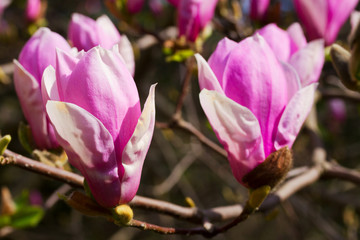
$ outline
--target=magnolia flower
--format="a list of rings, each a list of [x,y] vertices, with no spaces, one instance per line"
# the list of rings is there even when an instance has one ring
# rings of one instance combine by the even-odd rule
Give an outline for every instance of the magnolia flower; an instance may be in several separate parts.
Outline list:
[[[20,102],[24,115],[30,126],[33,137],[38,148],[42,148],[49,149],[58,147],[54,132],[52,127],[46,116],[45,110],[43,106],[43,102],[41,94],[41,81],[42,75],[46,67],[50,65],[55,66],[56,58],[56,48],[66,51],[70,51],[71,49],[67,42],[63,37],[56,33],[51,31],[47,28],[40,28],[28,41],[20,52],[19,60],[14,60],[15,69],[14,70],[14,79],[15,89],[20,101]]]
[[[261,35],[257,35],[247,38],[239,43],[233,41],[226,38],[221,41],[207,63],[200,54],[195,55],[198,63],[199,85],[202,90],[200,94],[200,103],[219,140],[227,152],[233,174],[240,183],[244,184],[243,177],[266,159],[272,153],[286,146],[290,149],[300,129],[312,106],[317,83],[306,85],[300,82],[296,72],[291,66],[279,62],[274,53]]]
[[[154,85],[150,88],[150,92],[142,113],[141,112],[138,92],[134,80],[125,65],[120,54],[115,50],[106,50],[99,46],[93,48],[87,52],[81,52],[75,57],[59,50],[57,54],[56,70],[51,66],[45,70],[42,81],[43,98],[47,99],[46,108],[48,115],[55,129],[58,142],[64,148],[71,164],[77,168],[84,176],[96,201],[105,207],[113,207],[119,204],[129,202],[135,195],[139,185],[142,167],[152,136],[155,122]]]
[[[318,0],[314,1],[310,0],[294,0],[294,6],[300,20],[304,26],[307,34],[310,40],[321,38],[325,40],[326,45],[329,45],[334,42],[341,27],[349,16],[358,3],[358,0]]]
[[[250,17],[254,20],[263,20],[266,15],[267,10],[270,3],[270,0],[251,0],[250,11]]]
[[[92,48],[99,45],[104,48],[109,49],[113,47],[114,45],[118,45],[118,49],[132,75],[134,75],[135,69],[134,55],[132,47],[130,42],[126,36],[124,35],[121,36],[117,29],[110,19],[105,15],[99,17],[96,21],[88,17],[77,13],[73,13],[71,21],[69,25],[68,36],[73,45],[79,50],[83,50],[87,51]]]
[[[269,24],[257,31],[266,41],[277,57],[278,59],[291,65],[297,72],[303,85],[307,85],[310,83],[318,81],[324,62],[324,42],[322,39],[314,40],[308,43],[307,42],[300,25],[297,23],[293,23],[286,31],[281,29],[274,24]]]
[[[144,0],[128,0],[127,3],[127,8],[130,13],[134,14],[140,11],[142,8],[144,4]]]
[[[25,12],[26,19],[30,21],[36,21],[39,17],[41,14],[41,8],[42,8],[41,4],[41,0],[27,0],[27,2]]]
[[[190,41],[195,41],[197,37],[200,32],[207,24],[213,17],[215,8],[218,0],[181,0],[178,4],[178,16],[177,23],[179,31],[179,36],[184,36]]]

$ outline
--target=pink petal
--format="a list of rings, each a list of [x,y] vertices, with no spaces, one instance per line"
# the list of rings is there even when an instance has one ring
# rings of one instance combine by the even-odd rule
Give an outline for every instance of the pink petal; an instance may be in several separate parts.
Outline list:
[[[79,60],[77,57],[71,54],[65,52],[61,50],[57,49],[56,54],[56,77],[58,80],[57,82],[58,92],[61,100],[62,99],[64,98],[63,93],[67,87],[69,79],[69,77],[77,64]],[[79,54],[80,57],[83,54]]]
[[[203,89],[200,94],[200,102],[203,109],[220,142],[224,147],[228,154],[228,158],[230,162],[233,173],[237,180],[241,183],[243,176],[252,170],[259,164],[264,161],[265,156],[260,126],[258,121],[251,111],[245,107],[240,105],[223,95],[215,91],[210,91]]]
[[[302,88],[301,82],[299,76],[294,67],[293,68],[290,64],[283,62],[282,61],[282,66],[286,79],[286,84],[288,95],[288,103],[294,95]]]
[[[130,73],[127,69],[119,53],[104,49],[96,46],[86,53],[79,61],[63,87],[63,81],[58,81],[60,95],[61,101],[73,103],[83,108],[101,121],[112,136],[115,142],[115,148],[117,155],[120,160],[123,149],[130,138],[136,126],[136,123],[141,113],[138,92],[134,81]]]
[[[79,50],[83,50],[87,51],[93,47],[98,45],[99,43],[99,38],[105,36],[100,36],[98,32],[98,28],[96,23],[93,19],[81,14],[75,13],[72,16],[71,21],[69,26],[68,35],[69,39],[75,47]]]
[[[296,70],[299,74],[302,86],[305,86],[313,82],[317,82],[320,76],[324,62],[325,55],[324,50],[324,40],[314,40],[301,49],[292,56],[289,62]]]
[[[270,3],[270,0],[249,0],[251,1],[250,10],[250,17],[255,20],[262,20],[265,16],[267,10]]]
[[[285,107],[288,102],[288,89],[280,86],[287,86],[287,82],[282,67],[273,52],[264,39],[258,33],[253,37],[247,38],[239,43],[237,47],[233,49],[228,59],[224,74],[223,87],[226,96],[243,106],[249,109],[255,115],[259,122],[261,128],[265,151],[266,156],[273,152],[273,143],[276,135],[278,122]]]
[[[25,117],[29,124],[35,141],[37,146],[42,149],[48,149],[56,147],[58,145],[49,138],[52,137],[48,135],[48,124],[46,119],[46,115],[44,111],[42,98],[39,83],[18,61],[14,60],[14,83],[16,92],[20,101],[21,106]]]
[[[214,90],[220,93],[224,94],[224,93],[221,86],[220,85],[218,80],[210,67],[203,57],[199,54],[195,54],[195,57],[197,61],[198,67],[198,77],[199,81],[200,89],[203,89]]]
[[[118,169],[113,141],[111,135],[99,120],[85,110],[73,104],[54,101],[48,101],[46,107],[48,115],[57,133],[57,138],[60,144],[65,150],[69,158],[70,163],[78,169],[84,176],[87,181],[96,201],[105,207],[114,207],[119,203],[120,195],[120,185],[118,173]]]
[[[307,35],[311,40],[321,38],[325,36],[327,26],[328,16],[328,5],[327,0],[315,0],[317,1],[309,0],[294,0],[294,6],[300,20],[304,26],[306,30]]]
[[[262,28],[257,31],[266,41],[273,51],[278,58],[279,59],[283,61],[288,61],[288,60],[290,56],[291,44],[291,40],[289,34],[272,23],[273,24],[269,24]]]
[[[94,45],[93,47],[100,44],[103,48],[109,49],[113,47],[114,44],[118,43],[121,39],[121,38],[120,34],[118,30],[112,22],[107,15],[103,15],[97,19],[96,22],[97,27],[99,36],[99,40],[98,44]]]
[[[122,157],[122,164],[124,168],[124,174],[121,180],[121,193],[122,191],[120,202],[123,203],[129,202],[135,195],[139,186],[142,168],[146,155],[150,145],[154,129],[155,123],[155,89],[156,83],[150,87],[149,95],[144,105],[144,108],[136,126],[134,132],[129,141],[126,145],[123,152]]]
[[[229,39],[225,37],[218,43],[216,48],[215,50],[210,57],[208,61],[208,63],[215,75],[221,87],[223,84],[222,82],[224,70],[229,57],[232,50],[236,47],[238,43]],[[210,90],[214,90],[216,89],[212,89],[206,88]]]
[[[51,31],[47,28],[40,28],[29,40],[25,45],[21,51],[19,57],[19,61],[26,70],[37,80],[40,86],[43,72],[45,68],[51,65],[55,67],[56,61],[56,47],[65,51],[70,51],[70,47],[66,40],[63,37],[56,33]]]
[[[316,88],[318,84],[314,83],[307,86],[296,93],[286,107],[278,125],[278,130],[275,141],[274,145],[276,150],[281,148],[287,146],[291,148],[299,132],[302,125],[310,111],[314,101],[314,96]]]
[[[329,45],[335,41],[339,31],[342,26],[348,18],[350,14],[354,9],[358,3],[358,0],[348,0],[344,1],[332,0],[328,0],[328,23],[326,29],[326,33],[324,37],[325,39],[326,45]]]
[[[287,32],[289,34],[291,41],[291,48],[290,55],[291,55],[300,49],[306,46],[307,45],[307,41],[305,37],[304,33],[299,23],[295,22],[288,27]]]

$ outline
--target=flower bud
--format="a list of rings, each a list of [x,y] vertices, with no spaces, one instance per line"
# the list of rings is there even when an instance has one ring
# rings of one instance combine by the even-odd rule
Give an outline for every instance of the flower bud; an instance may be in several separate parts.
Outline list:
[[[314,1],[306,0],[294,0],[294,6],[299,18],[303,25],[306,30],[308,37],[312,40],[320,38],[324,38],[326,46],[334,42],[337,36],[340,29],[356,6],[359,0],[318,0]]]
[[[26,19],[31,22],[34,22],[40,18],[42,14],[42,5],[41,0],[27,0],[27,2],[25,12]]]
[[[114,210],[115,216],[115,220],[118,224],[125,225],[129,223],[133,218],[133,212],[129,205],[125,204],[124,204],[117,206]]]
[[[14,70],[14,81],[15,89],[19,99],[24,115],[30,126],[33,137],[37,146],[42,149],[49,149],[58,147],[54,131],[46,115],[41,94],[41,81],[42,75],[46,67],[50,65],[55,66],[56,59],[55,56],[57,48],[66,51],[70,51],[71,49],[66,40],[58,34],[51,31],[47,28],[40,28],[29,40],[21,50],[18,61],[14,60],[15,69]]]
[[[289,170],[292,162],[290,149],[294,142],[304,121],[311,110],[314,99],[317,82],[309,83],[299,77],[293,67],[280,62],[264,38],[257,34],[253,37],[249,37],[238,43],[226,38],[219,42],[218,46],[207,62],[198,54],[195,55],[198,63],[199,84],[201,89],[200,98],[201,105],[217,137],[226,150],[232,171],[237,180],[245,186],[254,189],[266,185],[273,187],[280,182]],[[302,60],[299,64],[299,69],[306,68],[301,64],[308,64]],[[238,93],[243,90],[243,94]]]
[[[358,83],[355,78],[354,78],[350,72],[350,62],[351,54],[345,49],[339,45],[334,43],[331,47],[330,52],[332,63],[335,69],[343,84],[348,88],[355,91],[359,88]],[[355,63],[353,63],[353,69],[354,67]]]
[[[125,35],[121,36],[117,29],[110,19],[105,15],[102,16],[95,20],[84,15],[77,13],[73,13],[71,21],[69,25],[68,36],[71,42],[79,51],[83,50],[87,51],[94,47],[99,45],[104,48],[109,49],[113,48],[117,48],[132,75],[134,75],[135,69],[134,53],[131,44],[128,39]]]
[[[177,23],[179,31],[179,35],[184,36],[190,41],[194,42],[200,32],[208,23],[212,18],[214,14],[215,8],[218,0],[180,0],[178,7],[178,23]]]
[[[120,54],[116,49],[108,50],[98,46],[85,53],[79,53],[76,57],[61,51],[57,51],[57,62],[56,69],[50,66],[45,70],[42,82],[43,98],[47,100],[46,109],[50,120],[55,128],[57,139],[68,155],[69,162],[83,174],[94,198],[99,204],[105,207],[113,207],[130,201],[134,197],[139,186],[143,163],[152,138],[155,122],[154,84],[150,89],[149,96],[141,113],[139,96],[135,83]]]

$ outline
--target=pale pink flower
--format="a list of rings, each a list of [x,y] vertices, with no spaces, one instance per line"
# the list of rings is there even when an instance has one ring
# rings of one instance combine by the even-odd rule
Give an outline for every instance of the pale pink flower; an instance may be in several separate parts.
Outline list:
[[[30,126],[33,137],[37,146],[42,149],[56,148],[58,145],[54,133],[53,128],[47,118],[46,115],[41,94],[41,83],[42,75],[46,67],[50,65],[55,67],[56,57],[56,48],[66,51],[70,51],[71,49],[68,43],[63,37],[56,33],[51,31],[47,28],[40,28],[29,40],[22,49],[18,61],[14,60],[15,67],[14,72],[14,79],[15,89],[20,101],[20,102],[24,115]]]
[[[69,162],[78,169],[84,176],[96,201],[106,207],[113,207],[119,204],[129,202],[136,194],[139,184],[143,163],[150,144],[155,124],[154,85],[150,88],[149,96],[141,113],[139,97],[135,83],[122,58],[117,50],[107,50],[99,46],[93,48],[87,52],[80,52],[76,57],[59,50],[57,54],[56,70],[52,67],[48,67],[44,73],[42,82],[43,98],[47,99],[46,108],[48,115],[56,131],[59,144],[64,148],[69,158]]]
[[[216,49],[207,62],[200,55],[196,54],[198,64],[199,84],[202,90],[200,94],[200,102],[203,109],[220,142],[228,153],[228,158],[234,175],[241,184],[244,176],[265,160],[267,156],[285,146],[291,148],[300,129],[312,106],[317,82],[306,85],[301,82],[295,70],[289,65],[280,63],[276,56],[263,37],[257,34],[255,36],[247,38],[239,43],[233,41],[226,38],[220,41]]]

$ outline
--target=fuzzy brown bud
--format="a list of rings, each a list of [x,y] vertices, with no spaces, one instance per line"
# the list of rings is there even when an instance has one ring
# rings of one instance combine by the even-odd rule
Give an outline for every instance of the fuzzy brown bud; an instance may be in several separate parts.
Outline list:
[[[267,185],[273,188],[282,181],[292,166],[292,154],[288,147],[284,147],[269,155],[264,162],[259,165],[254,169],[243,177],[242,181],[248,188],[255,189],[259,188],[263,186]]]

